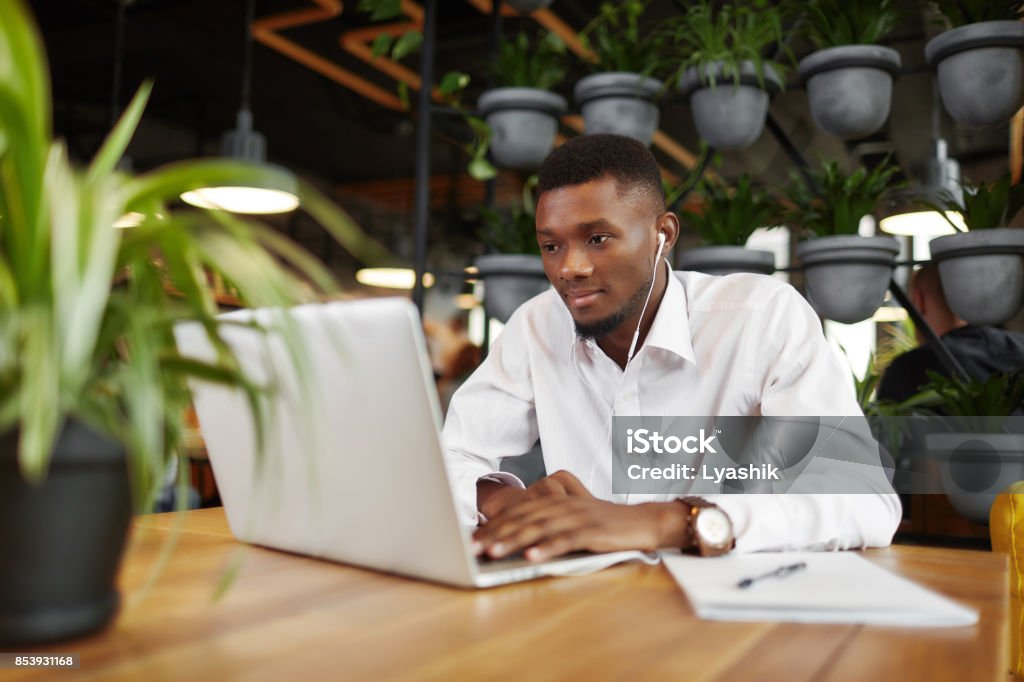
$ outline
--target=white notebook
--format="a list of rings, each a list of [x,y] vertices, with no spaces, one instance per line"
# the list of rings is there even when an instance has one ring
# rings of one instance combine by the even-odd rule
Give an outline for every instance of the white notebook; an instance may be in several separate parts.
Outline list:
[[[818,552],[735,554],[714,558],[703,558],[667,551],[662,556],[666,566],[685,593],[699,617],[707,620],[819,623],[851,623],[896,626],[925,627],[971,626],[977,623],[978,615],[976,611],[888,571],[851,552]],[[762,575],[803,561],[807,567],[782,578],[766,578],[743,590],[736,585],[745,578]]]

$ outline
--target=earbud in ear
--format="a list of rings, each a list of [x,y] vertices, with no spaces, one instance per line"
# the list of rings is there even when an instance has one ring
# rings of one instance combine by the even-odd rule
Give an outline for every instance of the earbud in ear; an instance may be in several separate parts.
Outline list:
[[[663,231],[659,231],[658,237],[659,241],[659,248],[663,248],[666,239],[665,234]]]

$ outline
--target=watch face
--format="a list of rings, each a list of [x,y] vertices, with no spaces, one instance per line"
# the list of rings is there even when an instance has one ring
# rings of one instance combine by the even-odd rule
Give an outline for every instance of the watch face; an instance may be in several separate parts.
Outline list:
[[[702,509],[696,518],[694,530],[699,538],[706,544],[713,546],[724,545],[730,541],[732,534],[731,522],[725,512],[720,509],[713,507]]]

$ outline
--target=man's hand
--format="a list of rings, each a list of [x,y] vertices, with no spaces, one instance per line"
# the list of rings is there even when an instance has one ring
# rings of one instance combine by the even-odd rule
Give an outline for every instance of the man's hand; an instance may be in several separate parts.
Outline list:
[[[581,497],[593,499],[593,497],[583,484],[572,474],[567,471],[562,470],[540,479],[525,489],[489,481],[481,481],[477,487],[478,508],[488,519],[493,518],[509,507],[530,500],[546,497]]]
[[[542,561],[573,551],[584,550],[602,552],[636,549],[653,550],[662,547],[682,547],[687,540],[686,508],[676,502],[621,505],[589,497],[567,496],[543,496],[509,505],[474,534],[474,547],[477,554],[486,553],[495,559],[523,551],[526,558],[532,561]]]

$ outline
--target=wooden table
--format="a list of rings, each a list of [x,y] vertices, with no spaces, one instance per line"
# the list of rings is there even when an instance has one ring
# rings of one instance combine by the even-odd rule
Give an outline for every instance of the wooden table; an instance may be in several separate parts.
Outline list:
[[[138,518],[120,579],[127,601],[115,624],[102,635],[35,650],[81,653],[81,668],[76,671],[1,671],[0,679],[81,678],[103,680],[277,680],[492,679],[539,680],[870,680],[1006,680],[1008,667],[1008,564],[1005,556],[976,551],[899,547],[864,552],[870,560],[981,610],[980,624],[969,628],[929,629],[827,625],[707,622],[698,620],[663,566],[625,565],[584,577],[548,579],[477,592],[456,590],[263,549],[244,547],[231,538],[220,508],[189,512],[176,550],[155,586],[141,599],[130,596],[145,582],[176,519],[172,514]],[[218,581],[239,556],[237,578],[220,602],[210,601]]]

